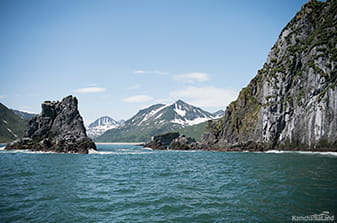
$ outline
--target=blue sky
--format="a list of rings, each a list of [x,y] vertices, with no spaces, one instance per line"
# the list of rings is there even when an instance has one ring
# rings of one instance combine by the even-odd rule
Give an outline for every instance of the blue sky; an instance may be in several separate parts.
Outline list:
[[[80,112],[87,123],[103,115],[108,115],[115,119],[128,119],[140,109],[155,103],[170,103],[181,98],[187,102],[212,112],[221,109],[225,109],[227,104],[236,97],[240,89],[245,87],[263,65],[271,48],[283,28],[306,1],[302,0],[231,0],[96,0],[38,0],[0,0],[0,102],[11,108],[39,113],[41,103],[45,100],[59,100],[70,94],[78,96]]]

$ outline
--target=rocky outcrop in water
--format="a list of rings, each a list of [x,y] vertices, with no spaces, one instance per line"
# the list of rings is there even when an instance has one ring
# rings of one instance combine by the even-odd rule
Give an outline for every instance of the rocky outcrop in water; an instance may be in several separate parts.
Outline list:
[[[330,151],[337,151],[337,34],[337,0],[322,2],[313,0],[305,4],[302,8],[283,30],[271,51],[264,66],[246,88],[242,89],[238,98],[227,107],[224,118],[219,121],[209,122],[208,130],[204,135],[202,141],[204,147],[225,150],[253,150],[282,149]]]
[[[96,150],[96,146],[91,139],[87,137],[82,118],[78,110],[78,102],[76,98],[72,96],[68,96],[60,102],[45,101],[42,105],[42,110],[41,114],[31,119],[28,124],[28,128],[25,133],[23,138],[8,144],[5,149],[10,150],[16,149],[14,150],[26,149],[34,151],[50,151],[64,153],[87,153],[91,149]]]
[[[153,136],[151,142],[144,144],[144,147],[148,147],[155,150],[165,150],[169,148],[169,146],[174,139],[178,138],[180,134],[177,132],[168,132],[170,133],[160,134],[162,135]]]
[[[152,141],[144,145],[144,147],[148,147],[155,150],[193,150],[200,149],[199,145],[196,142],[196,140],[190,137],[186,137],[185,135],[180,135],[180,133],[176,132],[171,132],[166,134],[158,135],[153,137]]]
[[[174,150],[195,150],[200,149],[200,148],[195,139],[190,137],[186,137],[185,135],[180,135],[180,136],[174,139],[170,144],[169,149]]]

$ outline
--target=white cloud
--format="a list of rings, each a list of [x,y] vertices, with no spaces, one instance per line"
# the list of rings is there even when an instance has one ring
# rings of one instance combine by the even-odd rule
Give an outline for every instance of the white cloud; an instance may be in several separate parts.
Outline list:
[[[137,84],[133,85],[132,85],[127,88],[131,90],[140,89],[141,87],[141,85]]]
[[[169,72],[164,72],[157,70],[151,70],[147,71],[143,70],[138,70],[133,73],[138,74],[154,74],[167,75],[168,73]]]
[[[170,96],[175,98],[176,99],[183,99],[187,101],[193,105],[203,107],[224,107],[228,105],[231,101],[235,100],[238,94],[238,92],[232,89],[227,89],[219,88],[212,86],[208,86],[206,87],[188,87],[184,89],[171,92]]]
[[[123,101],[131,103],[141,103],[151,101],[155,98],[152,98],[152,97],[145,95],[136,95],[134,96],[133,96],[123,99]]]
[[[75,90],[75,92],[80,93],[97,93],[106,91],[106,89],[105,88],[93,87],[90,87],[86,88],[80,88]]]
[[[0,95],[0,99],[3,99],[7,97],[6,95]]]
[[[203,73],[195,72],[194,73],[190,73],[175,75],[173,76],[174,80],[186,82],[190,83],[197,82],[204,82],[209,80],[210,79],[208,74],[207,73]]]

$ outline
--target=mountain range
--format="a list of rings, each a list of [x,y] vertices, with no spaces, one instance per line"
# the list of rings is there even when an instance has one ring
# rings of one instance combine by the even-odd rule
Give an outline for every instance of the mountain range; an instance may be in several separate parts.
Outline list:
[[[209,120],[214,120],[222,117],[225,111],[219,111],[215,113],[211,113],[203,110],[203,109],[193,106],[181,100],[179,100],[174,103],[166,105],[164,104],[156,104],[141,110],[135,115],[124,123],[123,125],[117,126],[106,131],[101,135],[93,139],[98,142],[140,142],[149,141],[154,135],[170,131],[174,131],[204,123]],[[97,129],[97,120],[89,125],[88,132],[91,131],[89,126],[96,126]],[[195,135],[201,135],[201,132],[205,129],[201,128]],[[102,125],[99,128],[103,129],[106,125]],[[205,123],[202,127],[206,127]]]

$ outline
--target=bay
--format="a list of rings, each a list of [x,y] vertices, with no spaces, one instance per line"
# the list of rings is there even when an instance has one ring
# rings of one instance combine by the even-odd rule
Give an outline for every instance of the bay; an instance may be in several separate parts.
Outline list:
[[[21,152],[0,150],[0,222],[290,222],[293,216],[307,216],[328,211],[330,216],[337,216],[337,156],[333,154],[272,153],[217,152],[195,151],[154,151],[133,145],[98,145],[98,151],[90,154],[66,154]]]

